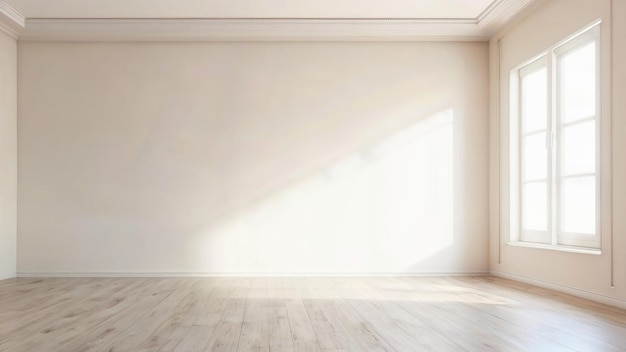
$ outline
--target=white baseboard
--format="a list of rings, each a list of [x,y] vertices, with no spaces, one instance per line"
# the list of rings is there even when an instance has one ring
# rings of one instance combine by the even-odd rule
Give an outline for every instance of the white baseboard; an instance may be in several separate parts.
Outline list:
[[[15,273],[8,273],[4,274],[0,274],[0,281],[3,280],[15,278],[17,277],[17,274]]]
[[[568,294],[600,303],[624,309],[626,309],[626,300],[624,300],[576,288],[568,286],[553,283],[524,276],[495,271],[489,272],[494,276],[521,282],[540,287]]]
[[[269,277],[440,277],[479,276],[488,276],[490,272],[484,271],[484,272],[438,272],[416,273],[244,273],[236,272],[232,273],[216,272],[18,272],[16,277],[31,278],[63,278],[84,277],[89,278],[142,277],[155,277],[159,278],[168,277]]]

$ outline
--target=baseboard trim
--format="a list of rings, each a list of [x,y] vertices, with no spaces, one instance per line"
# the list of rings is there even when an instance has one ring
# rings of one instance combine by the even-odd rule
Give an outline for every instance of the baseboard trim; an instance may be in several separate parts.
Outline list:
[[[231,273],[225,272],[18,272],[16,277],[27,278],[76,278],[80,277],[89,278],[100,278],[133,277],[137,278],[144,277],[154,277],[158,278],[171,277],[179,277],[183,278],[188,277],[441,277],[480,276],[488,276],[490,272],[484,271],[476,272],[438,272],[416,273],[247,273],[235,272]]]
[[[626,309],[626,300],[624,300],[588,291],[564,285],[552,283],[547,281],[532,278],[524,276],[507,273],[496,271],[492,271],[489,273],[493,276],[521,282],[539,287],[544,288],[582,298],[592,301],[620,308]]]
[[[8,273],[4,274],[0,274],[0,281],[10,279],[16,278],[17,276],[17,274],[15,273]]]

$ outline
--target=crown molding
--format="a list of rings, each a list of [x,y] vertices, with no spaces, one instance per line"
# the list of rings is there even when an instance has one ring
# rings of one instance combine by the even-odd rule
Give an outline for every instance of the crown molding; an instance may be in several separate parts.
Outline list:
[[[333,19],[311,18],[95,18],[29,18],[24,21],[23,17],[2,0],[0,0],[0,9],[6,8],[19,25],[14,35],[22,41],[285,41],[289,40],[308,41],[457,41],[483,41],[488,40],[517,14],[530,4],[542,0],[493,0],[487,8],[475,18],[442,18],[432,19],[410,18],[337,18]]]
[[[0,31],[4,32],[14,38],[17,39],[20,33],[25,27],[25,18],[17,11],[10,5],[3,0],[0,0]]]
[[[26,29],[20,36],[20,40],[33,41],[47,40],[52,41],[64,40],[69,41],[131,41],[135,40],[148,41],[158,41],[177,40],[181,41],[224,40],[230,41],[245,40],[307,40],[311,41],[332,40],[445,40],[488,40],[474,19],[308,19],[304,18],[294,19],[232,19],[28,19]]]
[[[479,26],[487,35],[492,36],[505,26],[510,20],[526,8],[538,0],[494,0],[477,18],[477,22]]]

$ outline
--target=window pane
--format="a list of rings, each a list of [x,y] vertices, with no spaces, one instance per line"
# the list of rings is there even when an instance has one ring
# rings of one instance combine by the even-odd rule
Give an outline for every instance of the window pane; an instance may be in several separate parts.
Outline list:
[[[546,129],[547,113],[547,72],[546,68],[542,68],[526,75],[521,78],[521,112],[523,131],[528,132]]]
[[[546,137],[546,132],[539,133],[530,135],[523,138],[523,166],[524,180],[545,180],[547,177],[547,160]]]
[[[596,51],[595,42],[592,42],[567,53],[560,58],[560,79],[562,118],[562,122],[569,122],[584,118],[595,116],[596,110]]]
[[[569,175],[587,173],[594,173],[596,168],[596,138],[595,121],[589,121],[570,126],[564,127],[562,131],[562,140],[561,151],[563,159],[563,175]]]
[[[561,188],[562,198],[561,227],[563,232],[572,233],[591,234],[595,234],[596,230],[596,178],[593,176],[589,177],[579,177],[563,179]]]
[[[522,194],[523,208],[522,213],[522,228],[528,230],[547,231],[547,191],[545,182],[531,182],[533,183],[528,183],[523,186]]]

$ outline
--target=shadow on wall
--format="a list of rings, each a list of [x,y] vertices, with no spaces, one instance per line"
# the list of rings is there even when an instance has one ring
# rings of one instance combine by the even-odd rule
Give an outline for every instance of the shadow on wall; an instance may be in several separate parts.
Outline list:
[[[236,208],[223,210],[224,215],[214,223],[196,230],[189,250],[194,252],[193,258],[203,258],[199,266],[210,272],[264,272],[268,273],[301,272],[327,273],[390,272],[407,272],[423,270],[419,263],[431,259],[430,267],[445,267],[446,262],[454,259],[439,256],[442,252],[449,251],[455,240],[454,183],[454,109],[446,109],[398,131],[378,142],[356,151],[307,176],[280,188],[268,190]]]

